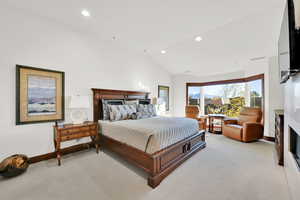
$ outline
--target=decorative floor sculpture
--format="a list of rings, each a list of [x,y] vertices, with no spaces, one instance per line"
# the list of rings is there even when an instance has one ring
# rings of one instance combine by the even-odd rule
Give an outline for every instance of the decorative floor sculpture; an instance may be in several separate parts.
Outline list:
[[[0,175],[7,178],[18,176],[26,171],[29,165],[28,161],[28,157],[25,155],[19,154],[15,154],[17,155],[13,155],[7,158],[0,163]]]

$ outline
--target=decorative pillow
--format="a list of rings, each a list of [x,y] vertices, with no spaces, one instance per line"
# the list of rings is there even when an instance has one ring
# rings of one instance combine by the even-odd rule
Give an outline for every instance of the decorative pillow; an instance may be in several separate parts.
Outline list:
[[[138,117],[137,113],[133,113],[128,117],[133,120],[137,120],[138,118]]]
[[[136,119],[150,118],[146,115],[142,115],[144,114],[141,112],[137,112],[136,115]]]
[[[110,113],[108,105],[122,105],[124,104],[124,100],[119,99],[121,100],[106,99],[102,99],[103,116],[103,120],[109,120],[110,118]]]
[[[152,117],[150,113],[146,112],[137,112],[136,115],[136,119],[140,119],[151,118]]]
[[[109,108],[110,116],[110,120],[115,121],[122,120],[131,119],[132,114],[137,112],[137,108],[136,105],[110,105],[108,106]]]
[[[138,113],[141,113],[137,115],[138,119],[139,117],[142,118],[148,118],[152,117],[157,116],[156,109],[154,105],[152,104],[145,105],[141,104],[139,104],[138,107]]]

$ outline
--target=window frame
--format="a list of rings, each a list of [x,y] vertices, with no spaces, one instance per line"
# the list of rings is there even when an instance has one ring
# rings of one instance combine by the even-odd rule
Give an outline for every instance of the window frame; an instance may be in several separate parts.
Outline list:
[[[258,80],[262,80],[262,110],[264,114],[265,112],[265,81],[264,74],[260,74],[252,76],[251,76],[244,78],[233,79],[216,81],[206,82],[187,82],[186,85],[186,107],[188,104],[188,88],[191,87],[195,86],[197,87],[217,85],[225,84],[240,83],[246,83],[252,81]]]

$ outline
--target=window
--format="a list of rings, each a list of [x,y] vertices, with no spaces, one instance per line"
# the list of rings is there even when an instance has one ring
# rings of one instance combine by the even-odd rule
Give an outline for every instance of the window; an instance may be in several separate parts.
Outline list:
[[[224,114],[230,117],[236,117],[239,115],[241,108],[245,106],[254,107],[259,107],[263,108],[263,86],[264,82],[263,79],[264,75],[257,75],[257,76],[241,79],[222,81],[203,83],[187,83],[187,105],[199,105],[201,114]]]
[[[200,93],[201,87],[194,87],[192,86],[188,88],[188,99],[189,103],[187,104],[192,105],[200,105]]]
[[[248,106],[253,107],[262,107],[262,102],[263,98],[262,91],[262,80],[260,79],[261,80],[257,80],[251,81],[246,83],[247,87],[249,87],[248,92],[249,90],[249,101]]]
[[[169,87],[167,86],[158,86],[158,97],[160,102],[158,103],[162,106],[162,110],[165,111],[169,111]]]
[[[204,101],[204,114],[217,114],[221,113],[227,115],[225,116],[234,117],[238,116],[239,113],[242,107],[245,106],[245,84],[243,83],[236,83],[232,84],[227,84],[208,86],[204,86],[204,93],[203,95],[205,96]]]

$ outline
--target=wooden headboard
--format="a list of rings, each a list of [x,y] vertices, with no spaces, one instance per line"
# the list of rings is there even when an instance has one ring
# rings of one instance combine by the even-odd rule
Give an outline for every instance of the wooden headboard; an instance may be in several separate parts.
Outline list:
[[[104,89],[100,89],[92,88],[93,94],[93,116],[94,122],[96,122],[101,119],[103,118],[102,99],[148,99],[149,95],[149,93],[148,92],[134,91],[116,90]]]

